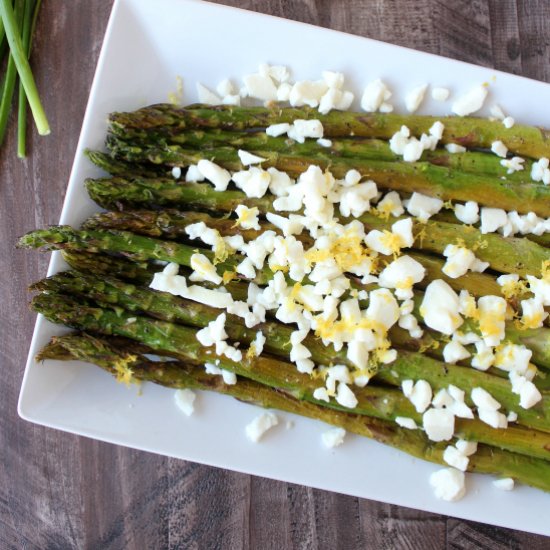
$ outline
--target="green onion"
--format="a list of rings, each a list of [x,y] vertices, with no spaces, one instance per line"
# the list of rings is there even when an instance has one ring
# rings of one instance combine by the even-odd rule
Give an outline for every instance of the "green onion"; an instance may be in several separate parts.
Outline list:
[[[28,99],[37,128],[40,135],[46,135],[50,133],[50,127],[41,102],[39,96],[34,79],[21,38],[17,21],[16,16],[9,0],[0,0],[0,17],[2,18],[8,42],[13,60]]]

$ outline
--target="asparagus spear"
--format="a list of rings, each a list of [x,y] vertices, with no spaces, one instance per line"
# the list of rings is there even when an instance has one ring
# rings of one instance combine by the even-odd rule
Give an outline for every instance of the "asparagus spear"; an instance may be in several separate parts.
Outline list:
[[[228,146],[237,149],[271,151],[311,158],[329,159],[342,157],[353,159],[366,159],[384,161],[402,161],[402,157],[392,151],[387,141],[369,138],[334,138],[328,147],[319,145],[315,140],[309,140],[302,144],[285,137],[272,137],[263,132],[235,132],[217,129],[211,130],[191,130],[175,135],[160,136],[156,134],[151,135],[147,134],[139,138],[128,134],[123,129],[116,134],[112,133],[107,136],[107,146],[112,155],[117,156],[120,149],[123,153],[129,147],[163,146],[170,150],[178,150],[178,146],[204,151],[222,146]],[[533,162],[528,160],[524,164],[524,170],[507,174],[507,169],[500,164],[501,159],[494,154],[475,151],[453,154],[444,149],[424,150],[421,160],[440,166],[467,173],[482,174],[505,179],[517,183],[533,183],[529,176]]]
[[[106,230],[121,230],[151,237],[173,239],[179,241],[188,241],[188,236],[185,230],[187,226],[194,223],[203,222],[210,228],[218,230],[222,236],[227,236],[239,234],[247,241],[255,239],[260,235],[261,231],[253,230],[244,230],[236,225],[235,221],[226,217],[222,218],[213,217],[206,213],[190,211],[182,212],[171,209],[165,210],[132,210],[101,212],[87,219],[82,225],[82,229]],[[426,270],[426,275],[424,279],[418,286],[423,289],[430,281],[437,279],[443,279],[453,288],[458,291],[465,289],[475,296],[492,295],[501,295],[501,289],[494,277],[483,273],[469,272],[463,276],[454,279],[447,276],[442,270],[444,263],[442,259],[410,249],[407,254],[423,265]],[[303,233],[295,237],[309,247],[313,246],[313,240],[307,234]],[[262,222],[262,231],[271,230],[280,234],[280,229],[266,222]]]
[[[541,216],[546,217],[550,216],[550,189],[535,182],[526,182],[522,185],[481,174],[470,174],[424,162],[408,163],[325,156],[314,157],[285,154],[269,150],[252,150],[250,152],[266,160],[261,163],[263,167],[274,167],[297,177],[313,164],[328,170],[337,178],[343,178],[350,169],[357,169],[363,176],[374,180],[379,187],[407,192],[416,191],[446,200],[475,201],[479,204],[527,213],[532,211]],[[125,150],[117,149],[117,157],[133,162],[148,162],[182,167],[197,163],[206,157],[224,168],[234,171],[245,169],[235,149],[224,147],[202,151],[181,148],[176,146],[165,147],[161,145],[140,147],[133,145]]]
[[[224,192],[215,191],[209,184],[199,183],[190,183],[180,184],[171,179],[115,178],[88,179],[85,183],[90,197],[102,207],[111,208],[121,203],[132,206],[157,205],[174,207],[179,205],[190,208],[229,213],[241,204],[251,207],[256,206],[262,214],[272,211],[272,200],[268,195],[260,199],[248,198],[242,192],[229,190]],[[476,255],[480,260],[489,262],[493,270],[507,273],[517,273],[523,276],[530,274],[538,274],[544,261],[550,260],[550,251],[539,245],[526,239],[518,238],[505,238],[495,233],[483,235],[477,229],[462,225],[430,220],[424,224],[415,220],[413,229],[417,248],[427,252],[442,254],[447,244],[456,243],[459,239],[467,248],[476,250]],[[392,225],[397,219],[388,220],[378,217],[372,213],[364,213],[359,219],[369,229],[390,230]]]
[[[207,375],[204,371],[180,362],[159,363],[148,360],[142,356],[128,353],[123,349],[113,346],[110,342],[87,335],[78,336],[69,335],[63,337],[55,338],[41,351],[37,359],[80,360],[93,363],[113,374],[119,375],[120,366],[131,372],[132,376],[139,380],[151,381],[169,387],[181,389],[185,388],[217,391],[260,406],[278,409],[327,422],[334,425],[343,427],[350,432],[368,437],[398,448],[416,456],[444,464],[441,454],[446,445],[430,443],[420,431],[405,430],[388,421],[364,415],[359,415],[324,407],[298,399],[287,392],[276,391],[257,382],[239,378],[238,383],[234,385],[225,385],[220,377]],[[483,464],[501,466],[501,457],[509,457],[515,477],[525,482],[532,477],[537,487],[548,477],[548,468],[545,460],[512,454],[495,448],[489,448],[493,462],[481,460]],[[497,472],[480,468],[480,458],[485,456],[485,446],[479,445],[477,453],[470,458],[469,468],[473,471],[498,473],[500,476],[509,474],[509,470]],[[526,477],[523,473],[525,465],[538,465],[532,476]],[[412,441],[423,444],[415,447],[420,454],[416,454],[408,444]],[[438,455],[431,452],[426,457],[426,452],[436,448]],[[517,476],[517,472],[522,472],[521,478]],[[550,485],[545,482],[543,488]],[[518,432],[526,430],[514,430]]]
[[[186,129],[194,128],[236,130],[245,130],[255,128],[264,128],[272,124],[283,122],[292,122],[297,119],[312,119],[321,120],[326,138],[353,136],[389,139],[405,124],[415,136],[427,133],[435,121],[439,120],[444,124],[443,143],[457,143],[465,147],[490,149],[494,141],[501,140],[511,152],[538,159],[543,156],[550,157],[550,132],[544,129],[516,124],[510,129],[505,128],[501,122],[471,117],[433,117],[429,116],[371,113],[360,113],[333,111],[324,116],[316,110],[308,108],[285,108],[275,105],[270,108],[222,106],[210,107],[198,105],[191,108],[180,108],[167,104],[158,104],[128,113],[114,113],[110,115],[110,124],[113,131],[120,129],[132,130],[138,136],[147,131],[170,127],[174,136]]]
[[[197,342],[194,329],[171,323],[151,319],[126,312],[103,309],[83,304],[71,297],[54,294],[40,294],[33,299],[32,307],[52,322],[59,323],[81,330],[118,335],[136,340],[154,349],[197,361],[206,362],[211,361],[212,353],[204,348]],[[545,397],[531,409],[523,409],[518,406],[519,398],[511,392],[509,381],[470,369],[444,364],[419,354],[401,352],[392,364],[378,371],[379,379],[397,385],[407,378],[427,380],[434,389],[446,388],[450,384],[456,385],[469,394],[476,387],[483,387],[501,403],[504,411],[517,411],[519,424],[550,433],[550,398]],[[251,378],[256,375],[258,362],[271,360],[261,357],[237,364],[220,357],[220,366],[241,374],[247,373]],[[301,373],[289,371],[281,382],[280,387],[289,389],[301,387],[302,375],[298,384],[291,381]],[[280,365],[275,365],[274,376],[280,373]]]
[[[66,226],[55,227],[45,230],[38,230],[28,233],[20,239],[18,246],[24,248],[36,248],[44,246],[49,249],[56,249],[98,252],[103,251],[115,252],[137,261],[150,260],[157,260],[173,262],[190,268],[191,258],[196,249],[180,243],[162,241],[122,231],[96,231],[92,230],[78,231]],[[548,355],[550,351],[550,345],[543,329],[533,329],[529,331],[523,331],[514,327],[512,323],[508,323],[507,330],[507,338],[520,344],[524,338],[529,341],[534,353],[535,360],[542,365],[550,365]],[[218,273],[233,272],[238,262],[237,258],[229,258],[223,262],[217,263]],[[254,280],[258,284],[264,284],[272,278],[273,273],[265,266],[261,271],[258,271]],[[477,324],[467,320],[463,326],[469,330],[477,330]],[[214,259],[214,254],[206,249],[201,252],[210,259]]]

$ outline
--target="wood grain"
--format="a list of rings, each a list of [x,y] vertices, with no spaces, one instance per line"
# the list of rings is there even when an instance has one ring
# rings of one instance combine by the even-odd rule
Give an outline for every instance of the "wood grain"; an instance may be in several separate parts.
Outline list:
[[[112,2],[100,0],[45,1],[39,20],[33,66],[52,125],[52,137],[44,139],[31,135],[31,155],[23,162],[15,157],[15,126],[12,119],[9,136],[0,153],[0,275],[0,363],[2,384],[0,406],[0,548],[66,549],[71,548],[126,549],[183,548],[187,549],[348,548],[402,549],[548,548],[548,540],[537,536],[221,470],[109,445],[25,423],[16,416],[17,399],[34,319],[27,307],[26,285],[45,273],[48,257],[13,250],[15,238],[29,229],[57,222],[86,103]],[[547,0],[418,0],[414,2],[406,0],[229,0],[222,3],[341,30],[468,61],[550,82],[550,8]]]

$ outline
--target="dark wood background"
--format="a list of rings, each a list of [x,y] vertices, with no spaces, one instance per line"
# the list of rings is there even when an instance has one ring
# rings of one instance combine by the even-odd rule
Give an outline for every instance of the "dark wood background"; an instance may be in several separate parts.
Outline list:
[[[16,405],[34,320],[27,307],[27,284],[45,274],[48,256],[14,250],[15,238],[32,228],[57,223],[89,91],[110,10],[111,0],[46,0],[40,15],[33,59],[34,70],[52,126],[52,135],[48,139],[30,138],[31,155],[24,162],[15,157],[15,122],[0,153],[0,532],[0,548],[67,549],[71,548],[124,549],[182,548],[211,549],[323,548],[330,549],[377,548],[383,549],[500,548],[549,549],[550,541],[542,537],[226,471],[122,448],[32,425],[17,418]],[[550,82],[550,2],[546,0],[231,0],[224,3],[362,35]]]

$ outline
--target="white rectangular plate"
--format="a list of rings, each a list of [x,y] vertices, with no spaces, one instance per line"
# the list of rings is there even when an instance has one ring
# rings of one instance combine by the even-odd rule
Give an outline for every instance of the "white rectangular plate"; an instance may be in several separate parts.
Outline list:
[[[19,402],[19,414],[28,421],[117,444],[243,472],[478,521],[550,535],[548,516],[550,495],[522,486],[507,494],[494,488],[489,477],[470,475],[467,480],[468,494],[459,504],[436,501],[428,484],[429,476],[437,467],[363,438],[348,435],[343,446],[331,451],[322,447],[320,435],[326,428],[325,424],[295,417],[293,429],[286,429],[284,420],[256,446],[245,439],[244,426],[258,414],[258,410],[225,397],[206,393],[199,396],[195,414],[188,419],[174,406],[173,391],[152,385],[144,386],[142,395],[117,383],[103,371],[90,365],[58,362],[36,363],[33,357],[51,336],[66,331],[39,318],[34,332]],[[490,98],[487,105],[497,102],[520,122],[550,126],[550,85],[363,38],[236,9],[190,0],[116,0],[95,75],[60,223],[77,226],[97,209],[84,192],[83,179],[99,173],[81,154],[85,147],[102,148],[109,111],[130,110],[152,103],[166,101],[168,92],[176,88],[176,75],[184,77],[184,102],[196,101],[195,82],[199,81],[213,88],[226,76],[241,84],[238,77],[255,71],[261,62],[290,65],[295,80],[319,78],[323,69],[343,71],[356,98],[366,83],[381,76],[394,91],[393,103],[402,111],[405,91],[424,82],[451,88],[454,97],[477,83],[489,82]],[[449,112],[450,103],[440,104],[427,99],[420,112],[439,114]],[[65,267],[57,252],[50,263],[49,275]]]

